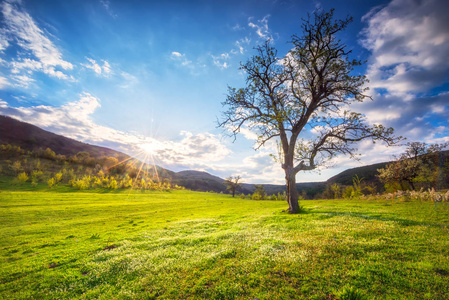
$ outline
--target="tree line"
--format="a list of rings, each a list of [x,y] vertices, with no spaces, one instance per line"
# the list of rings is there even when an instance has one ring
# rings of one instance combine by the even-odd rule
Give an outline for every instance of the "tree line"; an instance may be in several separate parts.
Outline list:
[[[50,148],[28,151],[14,145],[4,144],[0,146],[0,174],[14,178],[12,183],[21,184],[30,183],[33,188],[39,185],[46,185],[50,188],[63,184],[68,185],[79,190],[99,188],[112,190],[122,189],[161,190],[180,189],[182,188],[172,183],[166,174],[162,174],[155,166],[150,166],[130,157],[128,160],[120,161],[115,157],[104,156],[100,157],[91,157],[88,152],[81,151],[74,155],[69,156],[57,154]]]

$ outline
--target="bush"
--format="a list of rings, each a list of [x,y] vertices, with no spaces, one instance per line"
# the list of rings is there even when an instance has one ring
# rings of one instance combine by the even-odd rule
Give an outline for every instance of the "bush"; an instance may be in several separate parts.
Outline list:
[[[87,189],[91,187],[90,183],[92,179],[90,176],[85,176],[81,179],[75,179],[71,181],[71,186],[75,188],[81,190]]]
[[[20,173],[17,177],[17,181],[20,183],[26,183],[24,182],[28,181],[29,177],[26,172],[24,172]]]
[[[285,191],[282,193],[278,193],[277,196],[277,200],[282,201],[286,201],[287,199],[287,195]]]
[[[44,176],[43,172],[39,170],[33,170],[31,174],[31,180],[37,183],[40,181],[42,181]]]
[[[261,195],[257,193],[254,193],[251,197],[252,200],[262,200]]]
[[[56,181],[55,178],[50,178],[47,182],[49,188],[51,188],[56,185]]]
[[[60,172],[59,172],[54,176],[56,183],[57,183],[61,182],[63,174]]]
[[[118,185],[116,180],[115,179],[111,179],[108,186],[109,189],[117,189]]]
[[[343,192],[343,198],[349,199],[350,198],[351,198],[354,193],[354,188],[351,186],[349,186],[345,188]]]

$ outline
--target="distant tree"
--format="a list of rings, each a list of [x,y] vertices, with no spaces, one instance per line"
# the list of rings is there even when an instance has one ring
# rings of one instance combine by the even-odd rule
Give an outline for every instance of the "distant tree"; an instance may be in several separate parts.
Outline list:
[[[256,189],[252,196],[252,199],[255,200],[263,200],[267,198],[267,194],[265,189],[263,185],[255,185]]]
[[[257,149],[270,140],[275,139],[280,142],[279,162],[284,170],[287,189],[287,199],[290,213],[298,213],[300,208],[296,186],[296,174],[301,171],[313,170],[339,154],[347,154],[354,158],[356,150],[354,143],[366,139],[385,141],[389,145],[394,143],[397,139],[393,137],[393,129],[377,125],[370,126],[366,123],[363,115],[350,111],[349,104],[363,101],[367,98],[365,85],[368,79],[361,75],[354,75],[354,68],[362,65],[361,61],[348,59],[351,51],[346,50],[346,46],[335,36],[346,28],[353,18],[348,17],[342,20],[333,20],[333,10],[326,12],[319,10],[302,23],[302,35],[293,35],[291,42],[293,47],[285,57],[278,57],[276,49],[268,41],[263,45],[256,48],[257,53],[239,68],[246,74],[247,87],[238,89],[230,87],[227,98],[223,105],[226,109],[218,124],[236,136],[245,125],[258,134]]]
[[[341,186],[340,186],[336,183],[335,183],[331,185],[330,188],[332,192],[334,200],[335,199],[337,199],[341,197]]]
[[[86,151],[81,151],[77,153],[75,157],[75,161],[81,164],[87,164],[90,160],[90,153]]]
[[[393,187],[397,183],[403,189],[405,189],[404,183],[408,185],[412,190],[416,189],[416,183],[421,182],[438,181],[439,173],[439,158],[438,158],[440,151],[449,146],[449,143],[427,145],[429,144],[421,142],[411,142],[407,144],[407,149],[393,162],[389,164],[383,169],[378,169],[379,174],[378,176],[381,181]]]
[[[12,169],[14,173],[18,175],[22,170],[22,165],[20,161],[15,161],[11,166]]]
[[[49,159],[50,159],[54,160],[56,157],[56,153],[52,150],[50,148],[46,148],[42,155],[42,157]]]
[[[17,177],[18,182],[21,183],[26,183],[24,182],[28,181],[29,177],[26,172],[21,172],[23,173],[20,173]]]
[[[227,178],[226,178],[224,182],[224,183],[226,186],[227,190],[231,191],[232,197],[235,197],[235,194],[238,188],[239,189],[241,186],[241,181],[240,183],[241,177],[239,176],[234,176],[236,177],[231,176]]]

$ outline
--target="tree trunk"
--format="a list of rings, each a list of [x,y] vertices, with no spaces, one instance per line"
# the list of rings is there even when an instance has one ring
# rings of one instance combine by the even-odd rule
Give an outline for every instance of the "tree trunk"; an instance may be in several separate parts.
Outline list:
[[[299,213],[299,209],[298,194],[296,187],[296,174],[291,170],[286,169],[285,171],[286,175],[286,183],[287,197],[287,201],[289,205],[289,213],[294,214],[295,214]]]

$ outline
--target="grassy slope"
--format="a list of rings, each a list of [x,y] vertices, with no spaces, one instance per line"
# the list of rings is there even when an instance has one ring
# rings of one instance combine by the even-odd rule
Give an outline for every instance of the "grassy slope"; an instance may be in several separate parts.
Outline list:
[[[127,193],[54,192],[2,191],[0,197],[0,299],[106,298],[131,299],[202,299],[206,298],[219,299],[295,299],[299,298],[334,299],[349,286],[372,298],[411,299],[449,299],[449,206],[429,203],[407,203],[344,201],[302,201],[308,213],[297,215],[289,215],[282,212],[286,205],[280,202],[243,200],[224,195],[183,191],[167,192]],[[104,249],[112,244],[117,248]]]

